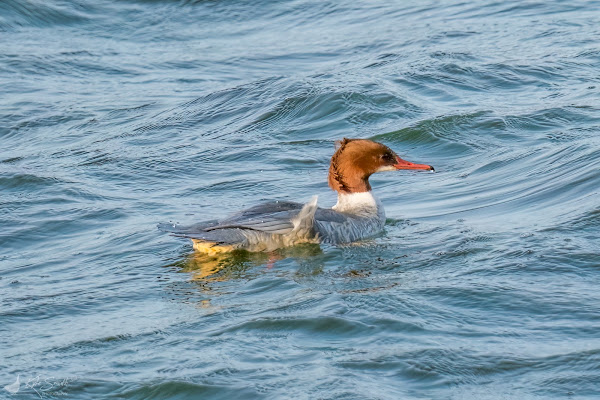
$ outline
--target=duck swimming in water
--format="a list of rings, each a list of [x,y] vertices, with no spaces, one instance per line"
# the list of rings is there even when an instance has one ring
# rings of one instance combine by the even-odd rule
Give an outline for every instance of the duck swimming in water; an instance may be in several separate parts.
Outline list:
[[[344,244],[371,237],[381,232],[385,222],[385,213],[382,205],[372,194],[368,179],[373,173],[396,170],[435,170],[431,165],[416,164],[403,160],[387,146],[370,140],[345,138],[336,142],[336,150],[331,159],[328,178],[329,187],[338,193],[337,204],[330,209],[317,207],[317,195],[305,204],[285,201],[271,201],[249,208],[223,220],[208,221],[188,226],[160,224],[158,228],[175,236],[191,238],[195,250],[209,254],[214,254],[241,249],[252,251],[269,251],[302,243],[317,243]]]

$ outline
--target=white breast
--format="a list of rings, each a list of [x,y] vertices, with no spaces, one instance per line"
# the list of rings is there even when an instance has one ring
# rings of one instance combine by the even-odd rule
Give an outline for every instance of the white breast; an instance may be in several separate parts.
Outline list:
[[[373,196],[371,192],[362,192],[358,193],[351,193],[347,194],[339,192],[337,204],[331,208],[336,211],[358,215],[369,215],[378,214],[378,210],[383,210],[381,203]]]
[[[374,236],[382,231],[385,221],[385,213],[381,204],[370,192],[361,192],[363,193],[341,194],[338,195],[338,203],[331,209],[344,214],[343,222],[331,222],[315,220],[315,227],[320,237],[321,241],[334,244],[348,243]]]

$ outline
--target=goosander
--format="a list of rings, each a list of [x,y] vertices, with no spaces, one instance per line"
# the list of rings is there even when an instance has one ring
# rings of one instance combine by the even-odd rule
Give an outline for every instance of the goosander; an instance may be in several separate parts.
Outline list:
[[[190,238],[196,251],[211,255],[241,249],[252,251],[269,251],[302,243],[318,243],[341,244],[348,243],[371,237],[382,231],[385,221],[385,213],[382,205],[372,194],[368,179],[373,173],[396,170],[435,170],[429,165],[412,163],[402,159],[387,146],[370,140],[345,138],[336,142],[336,150],[332,156],[328,176],[328,186],[338,193],[337,204],[330,209],[317,207],[317,195],[305,204],[286,201],[272,201],[249,208],[223,220],[208,221],[188,226],[160,224],[158,228],[175,236]]]

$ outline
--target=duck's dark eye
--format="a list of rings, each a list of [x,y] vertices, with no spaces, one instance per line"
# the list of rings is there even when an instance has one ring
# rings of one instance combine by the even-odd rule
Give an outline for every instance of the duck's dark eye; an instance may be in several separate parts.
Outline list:
[[[382,160],[389,163],[393,163],[395,160],[394,154],[387,152],[381,156]]]

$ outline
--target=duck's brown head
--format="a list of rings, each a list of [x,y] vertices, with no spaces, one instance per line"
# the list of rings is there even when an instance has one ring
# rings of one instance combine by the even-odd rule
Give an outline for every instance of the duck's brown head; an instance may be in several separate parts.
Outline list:
[[[368,180],[371,174],[378,172],[404,169],[419,170],[435,170],[431,165],[415,164],[401,159],[395,152],[385,145],[366,139],[344,139],[336,142],[336,151],[332,157],[329,170],[328,183],[333,190],[344,193],[366,192],[372,190]]]

